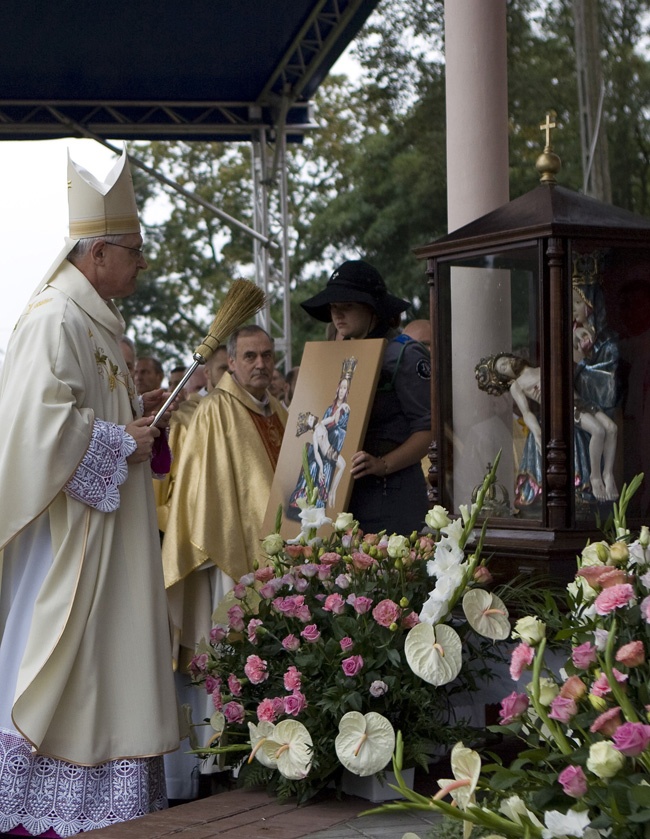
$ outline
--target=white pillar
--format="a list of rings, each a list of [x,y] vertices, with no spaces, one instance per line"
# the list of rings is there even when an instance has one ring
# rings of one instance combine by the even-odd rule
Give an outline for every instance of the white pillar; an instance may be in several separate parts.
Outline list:
[[[509,201],[506,18],[506,0],[445,0],[447,181],[448,185],[448,227],[451,232]],[[512,449],[512,410],[509,396],[496,398],[478,391],[473,369],[482,356],[510,349],[511,328],[510,283],[509,272],[500,269],[454,269],[452,276],[452,370],[441,370],[442,377],[451,376],[453,393],[454,469],[454,506],[468,502],[471,490],[478,483],[499,448],[503,449],[499,478],[508,488],[513,486],[514,464]]]

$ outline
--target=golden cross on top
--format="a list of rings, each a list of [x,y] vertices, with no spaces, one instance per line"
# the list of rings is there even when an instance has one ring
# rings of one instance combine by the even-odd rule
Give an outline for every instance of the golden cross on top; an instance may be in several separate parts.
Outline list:
[[[545,147],[550,149],[550,135],[551,129],[556,128],[556,123],[553,121],[551,121],[551,114],[554,112],[546,112],[546,120],[544,124],[540,125],[540,130],[546,130],[546,138]]]

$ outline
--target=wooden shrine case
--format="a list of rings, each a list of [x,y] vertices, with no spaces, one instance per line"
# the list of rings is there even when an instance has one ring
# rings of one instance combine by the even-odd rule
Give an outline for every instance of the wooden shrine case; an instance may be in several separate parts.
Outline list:
[[[417,257],[426,259],[432,328],[432,371],[433,441],[430,453],[430,500],[458,514],[459,504],[467,504],[498,450],[502,452],[498,474],[499,490],[489,502],[485,552],[493,554],[497,568],[509,575],[539,572],[568,579],[574,573],[576,557],[589,537],[600,538],[596,521],[606,521],[620,487],[641,471],[647,476],[628,511],[630,525],[650,524],[650,220],[563,188],[555,182],[560,160],[553,153],[547,136],[547,146],[536,164],[542,178],[539,187],[452,233],[416,250]]]

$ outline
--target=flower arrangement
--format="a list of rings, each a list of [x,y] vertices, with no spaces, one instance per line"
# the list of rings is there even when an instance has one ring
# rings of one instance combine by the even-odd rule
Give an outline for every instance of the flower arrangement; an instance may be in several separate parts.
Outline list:
[[[629,838],[650,836],[650,663],[650,531],[645,526],[633,541],[624,516],[630,499],[642,481],[642,474],[625,487],[614,510],[611,538],[586,545],[578,559],[575,579],[568,585],[566,610],[548,609],[540,616],[523,617],[514,625],[510,674],[515,682],[531,677],[525,689],[512,691],[500,704],[500,728],[521,739],[524,747],[508,768],[493,758],[484,766],[478,753],[458,742],[450,753],[453,779],[437,781],[441,791],[430,800],[406,788],[400,775],[401,749],[400,738],[394,760],[400,788],[408,800],[402,807],[436,808],[453,818],[489,830],[492,838],[501,837],[585,837],[622,837]],[[550,642],[559,643],[566,657],[562,667],[548,664]],[[450,794],[455,806],[443,800]]]
[[[301,802],[333,780],[338,783],[343,766],[359,776],[380,773],[390,761],[395,743],[395,730],[404,731],[404,759],[426,766],[433,747],[467,735],[467,724],[454,718],[451,697],[476,689],[478,680],[489,675],[494,637],[506,637],[510,630],[504,605],[481,587],[491,579],[479,550],[466,558],[464,545],[475,524],[482,500],[496,473],[496,462],[475,505],[456,521],[450,521],[443,507],[434,507],[427,516],[430,534],[363,534],[350,513],[337,515],[331,535],[321,538],[317,532],[328,522],[322,509],[306,502],[301,512],[301,535],[288,542],[276,531],[262,542],[269,562],[241,579],[227,600],[218,608],[209,642],[198,648],[190,668],[195,682],[211,695],[215,710],[210,722],[215,732],[208,747],[195,749],[200,755],[229,754],[239,766],[239,781],[244,784],[264,784],[281,797],[296,795]],[[463,596],[468,620],[452,619]],[[463,655],[479,665],[462,668]]]

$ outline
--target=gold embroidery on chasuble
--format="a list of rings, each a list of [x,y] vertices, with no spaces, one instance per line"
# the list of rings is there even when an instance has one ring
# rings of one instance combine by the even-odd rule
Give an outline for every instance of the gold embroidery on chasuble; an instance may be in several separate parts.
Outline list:
[[[284,427],[276,413],[269,416],[265,416],[247,409],[250,417],[255,425],[268,455],[274,470],[277,466],[284,431]]]

